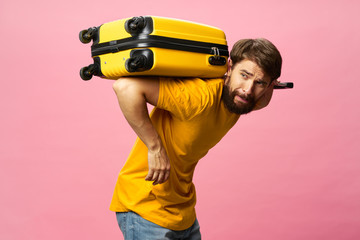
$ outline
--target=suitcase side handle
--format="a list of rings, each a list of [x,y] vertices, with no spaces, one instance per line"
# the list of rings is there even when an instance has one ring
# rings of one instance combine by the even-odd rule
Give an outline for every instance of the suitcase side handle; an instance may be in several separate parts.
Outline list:
[[[221,66],[226,65],[227,61],[226,58],[222,57],[221,57],[219,48],[217,47],[212,47],[211,49],[214,55],[214,56],[209,57],[208,61],[210,65]]]

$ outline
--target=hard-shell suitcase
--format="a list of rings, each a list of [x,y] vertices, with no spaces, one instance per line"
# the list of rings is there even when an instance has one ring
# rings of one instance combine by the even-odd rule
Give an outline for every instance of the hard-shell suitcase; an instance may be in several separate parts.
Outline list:
[[[86,43],[93,41],[91,48],[91,52],[94,63],[80,70],[80,75],[83,80],[89,80],[93,75],[105,78],[114,79],[124,76],[140,75],[145,76],[166,76],[211,78],[216,77],[222,77],[227,69],[227,60],[229,53],[225,35],[223,31],[214,27],[188,21],[161,17],[148,16],[132,17],[107,23],[100,26],[87,29],[80,32],[79,37],[81,42]]]

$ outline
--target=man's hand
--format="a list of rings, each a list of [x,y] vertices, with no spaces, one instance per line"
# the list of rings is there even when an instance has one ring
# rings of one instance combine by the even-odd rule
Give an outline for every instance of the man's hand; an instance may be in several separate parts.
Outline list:
[[[170,172],[170,162],[168,157],[166,151],[162,145],[159,150],[150,150],[149,148],[148,155],[148,162],[149,170],[148,174],[145,179],[145,180],[150,181],[154,181],[153,184],[154,185],[160,184],[165,182],[169,178]]]
[[[255,106],[254,109],[254,110],[258,110],[263,108],[267,106],[269,103],[272,97],[273,92],[274,88],[274,86],[279,82],[276,80],[274,80],[268,87],[266,91],[262,97],[257,101]]]

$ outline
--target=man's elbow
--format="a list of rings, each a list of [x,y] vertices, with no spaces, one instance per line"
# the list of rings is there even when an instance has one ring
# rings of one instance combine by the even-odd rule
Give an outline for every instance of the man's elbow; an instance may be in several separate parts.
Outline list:
[[[125,79],[120,79],[116,80],[113,84],[113,89],[116,93],[121,92],[123,88],[125,88],[127,84],[126,85],[126,81],[123,80]]]
[[[135,89],[135,85],[133,81],[131,79],[127,78],[121,78],[117,80],[113,83],[113,89],[117,95],[122,94],[128,93],[128,92],[136,90]]]
[[[119,101],[125,101],[123,100],[129,101],[130,99],[134,100],[139,99],[145,99],[141,86],[138,80],[137,82],[135,78],[123,78],[116,80],[113,84],[113,88],[116,94]]]

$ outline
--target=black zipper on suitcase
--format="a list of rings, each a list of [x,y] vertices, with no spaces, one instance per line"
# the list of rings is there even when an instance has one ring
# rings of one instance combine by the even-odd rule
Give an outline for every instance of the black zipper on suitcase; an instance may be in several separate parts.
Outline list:
[[[109,53],[115,53],[117,52],[135,48],[148,48],[153,47],[169,49],[186,51],[199,53],[212,54],[217,54],[214,52],[214,48],[218,48],[218,53],[220,56],[224,56],[228,57],[229,54],[227,45],[215,44],[211,43],[188,40],[167,37],[152,35],[140,35],[137,36],[119,40],[102,43],[98,44],[94,44],[91,48],[93,57],[96,56]]]
[[[133,37],[131,37],[124,39],[107,42],[99,44],[100,36],[94,36],[94,41],[91,48],[93,57],[104,54],[111,53],[136,48],[146,48],[153,47],[186,51],[209,54],[213,54],[217,56],[229,56],[228,47],[227,45],[218,44],[189,40],[159,36],[150,34],[154,31],[153,19],[149,16],[141,16],[139,17],[134,17],[126,21],[124,25],[125,30]],[[100,25],[97,29],[97,35],[98,35],[101,27]]]

